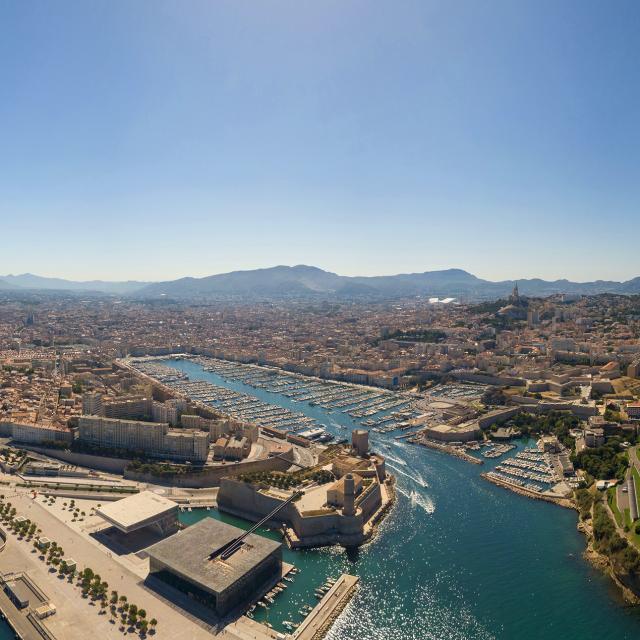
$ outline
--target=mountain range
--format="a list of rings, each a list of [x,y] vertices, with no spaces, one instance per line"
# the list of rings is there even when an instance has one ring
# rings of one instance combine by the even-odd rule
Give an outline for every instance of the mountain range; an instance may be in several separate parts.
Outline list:
[[[468,299],[493,299],[507,296],[517,281],[507,280],[497,282],[481,279],[462,269],[452,269],[386,276],[369,276],[355,277],[343,276],[311,266],[296,265],[233,272],[199,278],[187,277],[169,281],[152,283],[135,281],[113,282],[96,280],[90,281],[73,281],[30,274],[0,276],[0,289],[7,291],[38,290],[84,292],[124,295],[147,299],[170,297],[174,299],[243,297],[248,298],[319,297],[354,297],[393,298],[418,295],[456,297]],[[517,280],[520,293],[529,296],[547,296],[561,293],[590,295],[602,293],[640,294],[640,276],[624,282],[609,281],[573,282],[565,279],[552,281],[537,279]]]
[[[88,292],[95,292],[115,294],[128,294],[139,290],[149,283],[133,281],[116,282],[96,280],[88,281],[74,281],[57,278],[46,277],[25,273],[26,274],[0,276],[0,290],[42,290]]]

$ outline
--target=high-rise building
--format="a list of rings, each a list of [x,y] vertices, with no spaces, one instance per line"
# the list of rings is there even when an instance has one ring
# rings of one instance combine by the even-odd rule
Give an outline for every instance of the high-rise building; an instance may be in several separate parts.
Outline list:
[[[88,415],[103,415],[103,411],[104,411],[102,394],[98,392],[85,392],[82,396],[82,413]]]
[[[152,409],[153,399],[142,396],[127,396],[104,402],[104,416],[110,418],[136,419],[150,418],[152,414]]]
[[[97,447],[121,449],[144,452],[145,456],[201,463],[207,461],[209,446],[209,436],[207,432],[187,430],[170,430],[168,424],[82,415],[80,419],[78,437],[80,441]]]
[[[635,378],[640,378],[640,359],[633,362],[628,366],[627,373],[628,377]]]

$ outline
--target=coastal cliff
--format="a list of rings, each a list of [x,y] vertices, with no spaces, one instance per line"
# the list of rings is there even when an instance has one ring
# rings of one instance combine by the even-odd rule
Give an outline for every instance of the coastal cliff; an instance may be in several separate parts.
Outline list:
[[[583,556],[590,564],[610,577],[618,588],[625,602],[631,605],[640,605],[640,572],[634,569],[636,565],[640,568],[640,557],[637,551],[622,537],[617,532],[615,526],[606,509],[599,500],[599,496],[593,494],[585,489],[581,489],[570,498],[537,493],[485,474],[481,474],[486,480],[529,498],[551,502],[563,507],[575,509],[579,513],[577,529],[586,536],[587,544]],[[601,544],[597,545],[593,522],[599,519]],[[610,544],[608,538],[615,538]],[[626,552],[621,561],[620,555]]]
[[[637,576],[634,580],[630,576],[618,573],[615,568],[612,559],[608,556],[596,550],[594,543],[594,539],[593,528],[589,522],[582,520],[578,520],[577,529],[587,537],[587,547],[584,552],[583,556],[592,566],[601,571],[611,578],[618,588],[625,602],[632,605],[640,605],[640,580]]]
[[[587,547],[584,553],[585,559],[612,579],[620,591],[625,601],[632,605],[640,605],[640,554],[634,545],[630,544],[625,536],[621,534],[608,509],[602,495],[586,489],[578,489],[574,495],[573,504],[579,515],[577,527],[587,538]]]

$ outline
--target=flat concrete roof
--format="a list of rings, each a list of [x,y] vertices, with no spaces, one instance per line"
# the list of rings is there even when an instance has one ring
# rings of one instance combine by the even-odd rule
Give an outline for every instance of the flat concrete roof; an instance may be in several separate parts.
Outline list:
[[[156,559],[179,576],[212,593],[221,593],[270,555],[279,550],[283,544],[252,533],[246,538],[241,548],[224,561],[219,557],[212,560],[208,559],[211,553],[221,548],[234,539],[244,534],[243,530],[210,517],[206,517],[197,523],[145,549],[152,560]]]
[[[32,590],[21,580],[14,580],[6,583],[6,585],[16,599],[23,605],[28,605],[34,596]]]
[[[96,513],[117,528],[126,533],[149,525],[161,518],[171,514],[171,512],[177,512],[178,504],[162,496],[151,491],[144,491],[110,503],[96,509]]]
[[[479,426],[475,423],[463,423],[465,424],[455,425],[439,424],[435,426],[429,427],[427,429],[432,432],[447,433],[467,433],[472,432],[479,431]]]

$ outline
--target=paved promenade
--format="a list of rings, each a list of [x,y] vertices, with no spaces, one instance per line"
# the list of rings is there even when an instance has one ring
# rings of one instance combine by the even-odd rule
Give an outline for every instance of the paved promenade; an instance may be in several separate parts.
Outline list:
[[[211,639],[212,633],[179,614],[171,607],[141,585],[141,578],[100,547],[97,542],[90,541],[58,519],[45,508],[25,494],[8,497],[20,514],[37,522],[44,535],[60,544],[67,554],[75,559],[79,568],[90,567],[109,583],[109,590],[114,589],[127,596],[129,601],[146,610],[149,618],[154,617],[158,620],[156,639],[171,638],[177,640],[190,640]],[[10,534],[6,550],[0,554],[0,570],[4,572],[11,571],[26,571],[50,597],[58,609],[58,613],[47,621],[47,625],[57,637],[72,640],[76,638],[84,640],[89,637],[122,638],[117,626],[110,623],[108,615],[98,615],[99,607],[90,605],[88,600],[83,599],[78,588],[64,580],[60,580],[33,552],[32,544],[21,540]],[[217,637],[226,638],[232,637],[223,631]]]
[[[139,561],[135,567],[128,556],[119,557],[104,547],[77,523],[65,522],[71,515],[60,511],[59,506],[49,507],[39,503],[40,498],[34,499],[26,491],[8,486],[4,490],[5,498],[16,508],[18,513],[36,522],[45,536],[57,542],[77,563],[79,569],[89,567],[121,595],[126,595],[129,602],[147,610],[147,619],[154,617],[158,620],[157,633],[149,638],[180,640],[209,640],[214,636],[222,640],[273,640],[279,636],[277,632],[244,616],[221,629],[209,620],[201,620],[143,584],[146,571],[140,565],[148,561]],[[92,637],[121,639],[138,636],[120,632],[117,624],[110,624],[109,615],[99,614],[99,607],[81,596],[80,588],[61,579],[40,560],[31,543],[18,540],[15,535],[8,533],[6,547],[0,554],[0,573],[25,571],[51,599],[57,608],[57,613],[46,620],[46,625],[58,640],[85,640]],[[93,502],[77,501],[88,511]],[[7,613],[11,614],[13,605],[7,600]],[[33,637],[25,633],[25,640]],[[3,610],[6,603],[1,602]]]

